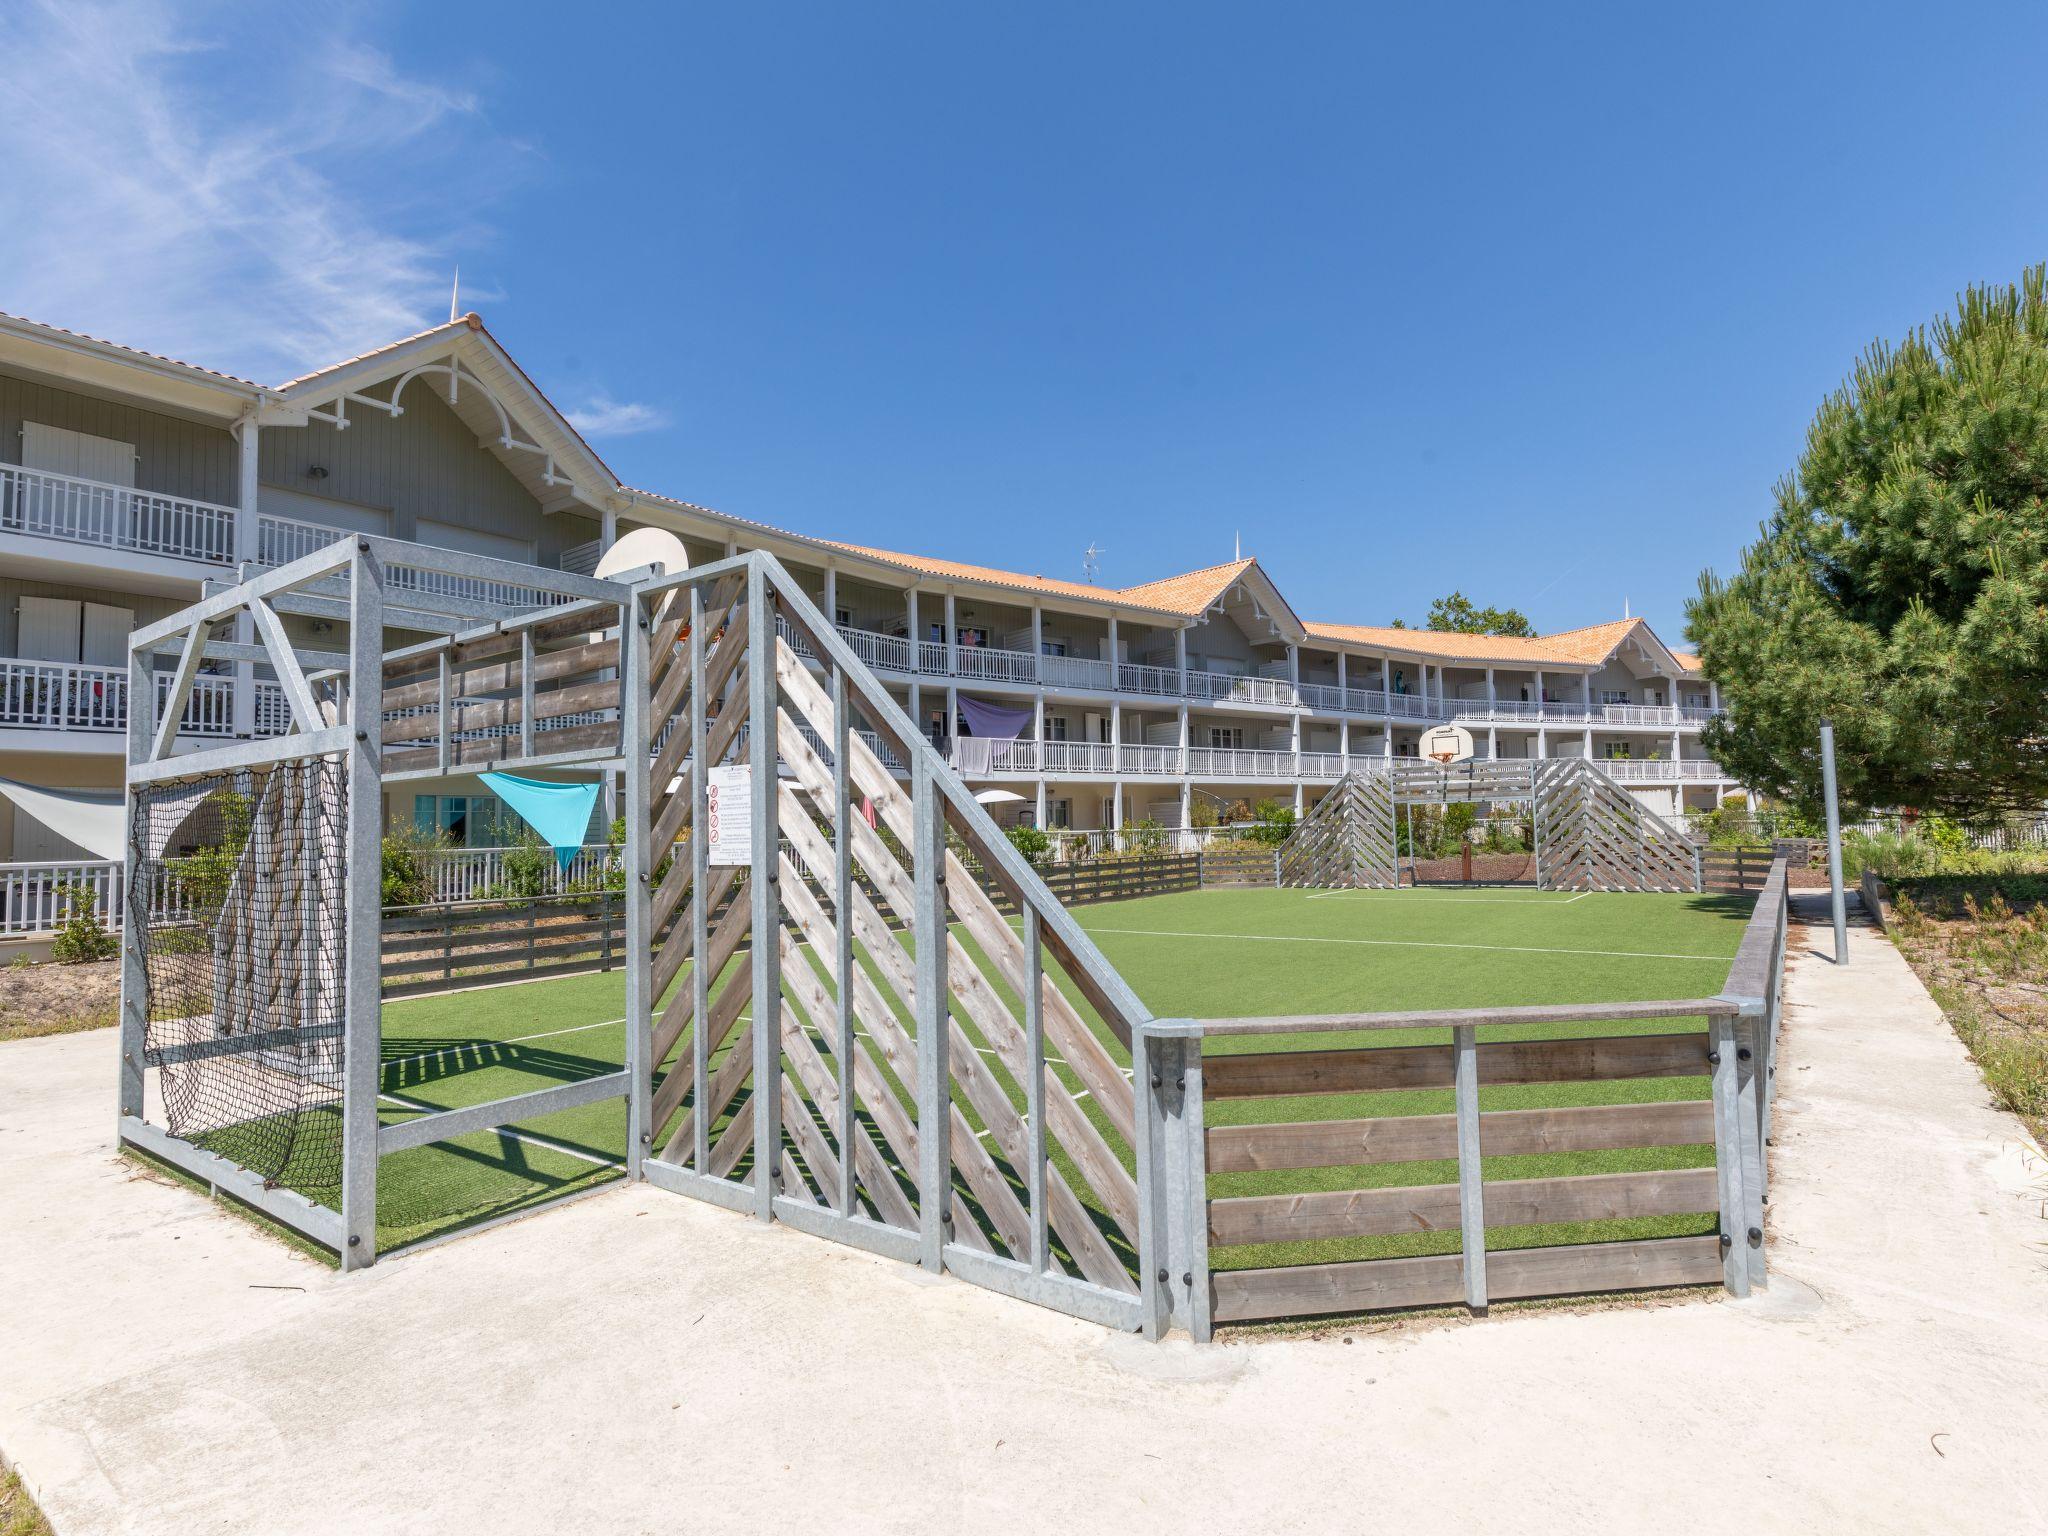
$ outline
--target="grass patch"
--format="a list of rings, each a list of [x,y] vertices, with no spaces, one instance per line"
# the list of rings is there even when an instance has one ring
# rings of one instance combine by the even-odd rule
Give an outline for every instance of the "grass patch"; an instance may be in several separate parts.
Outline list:
[[[1978,1066],[1994,1103],[2024,1120],[2037,1141],[2048,1138],[2048,904],[2017,911],[1995,894],[1982,904],[1966,894],[1957,905],[1932,912],[1904,894],[1895,905],[1889,931],[1895,943],[1923,981]]]
[[[1504,890],[1426,891],[1317,898],[1306,892],[1264,889],[1193,892],[1077,908],[1074,915],[1156,1016],[1174,1018],[1708,997],[1721,987],[1751,905],[1746,898],[1586,895]],[[614,1071],[625,1057],[624,976],[617,972],[520,982],[386,1004],[380,1117],[385,1124]],[[625,1149],[625,1106],[613,1100],[385,1158],[378,1181],[380,1250],[509,1214],[620,1176]],[[1448,1112],[1446,1091],[1211,1102],[1210,1125]],[[1454,1182],[1450,1164],[1415,1163],[1214,1176],[1214,1197]],[[1457,1251],[1456,1230],[1214,1250],[1218,1269]],[[1487,1088],[1486,1109],[1702,1099],[1704,1078]],[[1488,1160],[1489,1178],[1517,1178],[1707,1166],[1711,1148],[1677,1148]],[[1508,1247],[1712,1232],[1711,1212],[1641,1220],[1495,1229],[1493,1242]],[[1442,1030],[1212,1040],[1213,1054],[1435,1043]],[[1703,1026],[1682,1019],[1486,1029],[1484,1040],[1668,1032]],[[1057,965],[1048,973],[1123,1067],[1130,1057]],[[1136,1159],[1091,1094],[1080,1106],[1127,1169]],[[963,931],[960,944],[1016,1018],[1019,1002]],[[1099,1215],[1101,1206],[1080,1170],[1055,1138],[1054,1164]],[[869,1043],[887,1090],[908,1107],[911,1084]],[[1000,1090],[1021,1109],[1024,1089],[991,1055],[983,1058]],[[286,1179],[311,1198],[336,1206],[340,1191]],[[991,1044],[957,1005],[955,1014],[972,1046]],[[1071,1066],[1055,1061],[1051,1070],[1075,1093],[1085,1085]],[[958,1092],[955,1101],[976,1134],[988,1128]],[[714,1142],[744,1102],[744,1093],[711,1127]],[[748,961],[744,952],[711,988],[714,997]],[[860,950],[862,968],[879,977],[876,960]],[[1021,1198],[1022,1173],[1008,1170]],[[906,1034],[915,1023],[897,1007]]]
[[[51,1536],[52,1528],[21,1482],[17,1473],[12,1468],[0,1468],[0,1536]]]

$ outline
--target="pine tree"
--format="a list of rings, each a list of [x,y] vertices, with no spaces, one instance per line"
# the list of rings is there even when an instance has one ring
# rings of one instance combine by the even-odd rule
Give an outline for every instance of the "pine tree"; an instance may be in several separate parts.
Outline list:
[[[1895,346],[1874,343],[1815,417],[1796,468],[1775,490],[1776,510],[1729,580],[1705,572],[1687,626],[1730,714],[1705,728],[1703,743],[1735,777],[1813,812],[1819,805],[1818,720],[1835,719],[1843,799],[1853,805],[1931,809],[1971,821],[2048,802],[2048,306],[2043,266],[2031,267],[2018,286],[1971,287],[1955,311]]]

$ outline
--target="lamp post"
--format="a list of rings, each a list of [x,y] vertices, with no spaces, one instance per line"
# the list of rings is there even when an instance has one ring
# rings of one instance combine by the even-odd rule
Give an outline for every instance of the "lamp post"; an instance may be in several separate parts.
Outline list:
[[[1839,966],[1847,963],[1846,915],[1833,725],[1830,719],[1820,721],[1821,748],[1833,925],[1835,938],[1835,961]]]

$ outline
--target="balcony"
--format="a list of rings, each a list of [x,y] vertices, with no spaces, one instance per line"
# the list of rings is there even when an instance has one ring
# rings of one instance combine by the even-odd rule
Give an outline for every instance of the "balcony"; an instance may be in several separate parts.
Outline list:
[[[1491,705],[1479,700],[1447,700],[1448,717],[1461,723],[1671,728],[1701,724],[1725,712],[1703,707],[1546,701],[1542,703],[1499,701]]]
[[[0,463],[0,532],[54,540],[87,549],[140,554],[227,568],[236,564],[240,509]],[[482,614],[492,610],[516,611],[554,604],[562,599],[527,586],[461,577],[397,566],[391,571],[390,588],[421,600],[420,606],[452,605],[451,611]],[[275,567],[316,552],[349,535],[349,530],[259,512],[252,558],[258,566]],[[580,560],[593,549],[587,545],[564,553],[564,560]]]
[[[1705,759],[1664,759],[1636,760],[1595,758],[1595,763],[1618,783],[1626,784],[1696,782],[1712,782],[1726,779],[1727,775],[1716,761]]]
[[[1329,751],[1169,746],[963,737],[950,743],[949,762],[968,779],[1008,775],[1091,778],[1181,776],[1259,781],[1334,781],[1351,769],[1373,770],[1385,760],[1374,754],[1348,756]],[[1619,783],[1711,782],[1725,778],[1718,764],[1706,759],[1636,760],[1597,758],[1595,763]]]
[[[0,728],[80,734],[103,739],[121,736],[127,725],[127,680],[125,668],[0,657]],[[181,720],[180,735],[205,738],[224,738],[233,736],[233,677],[209,675],[196,678]],[[289,708],[279,684],[269,679],[255,680],[255,731],[258,736],[282,735],[290,726]],[[155,674],[158,712],[163,709],[172,678],[166,672]]]
[[[1324,683],[1294,684],[1285,678],[1188,670],[1148,663],[1106,661],[979,646],[948,647],[941,643],[839,625],[838,634],[861,661],[879,672],[1090,693],[1115,693],[1178,701],[1343,713],[1369,718],[1429,722],[1449,719],[1474,724],[1602,726],[1620,728],[1666,728],[1698,725],[1722,712],[1693,706],[1595,705],[1549,701],[1543,703],[1442,700],[1375,688],[1340,687]]]

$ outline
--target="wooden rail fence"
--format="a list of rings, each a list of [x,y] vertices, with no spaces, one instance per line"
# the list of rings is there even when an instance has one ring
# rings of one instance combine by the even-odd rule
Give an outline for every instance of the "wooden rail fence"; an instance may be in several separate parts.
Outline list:
[[[1205,885],[1278,885],[1280,878],[1280,855],[1277,849],[1206,851],[1199,854],[1201,883]]]
[[[1174,1319],[1202,1339],[1214,1324],[1460,1303],[1481,1311],[1493,1300],[1719,1282],[1738,1296],[1763,1283],[1762,1228],[1781,970],[1786,936],[1786,862],[1773,862],[1723,989],[1713,996],[1664,1001],[1351,1015],[1155,1021],[1142,1032],[1139,1080],[1153,1091],[1154,1148],[1169,1196],[1159,1203],[1166,1267],[1186,1282],[1174,1290]],[[1242,1266],[1249,1245],[1315,1242],[1456,1233],[1456,1251]],[[1616,1084],[1664,1082],[1654,1101],[1525,1108],[1482,1104],[1488,1090],[1533,1084]],[[1664,1168],[1513,1177],[1485,1160],[1648,1150]],[[1390,1091],[1446,1093],[1447,1112],[1357,1117],[1357,1107],[1316,1117],[1285,1112],[1287,1104]],[[1680,1217],[1678,1233],[1543,1245],[1540,1232],[1490,1239],[1509,1230]],[[1212,1195],[1212,1177],[1274,1172],[1299,1176],[1285,1192]],[[1387,1184],[1389,1165],[1449,1164],[1455,1176],[1405,1183]],[[1373,1034],[1429,1032],[1428,1043],[1370,1044]],[[1213,1249],[1239,1250],[1223,1268],[1211,1263]],[[1553,1038],[1526,1038],[1533,1027],[1556,1031]],[[1337,1170],[1375,1170],[1343,1181]]]

